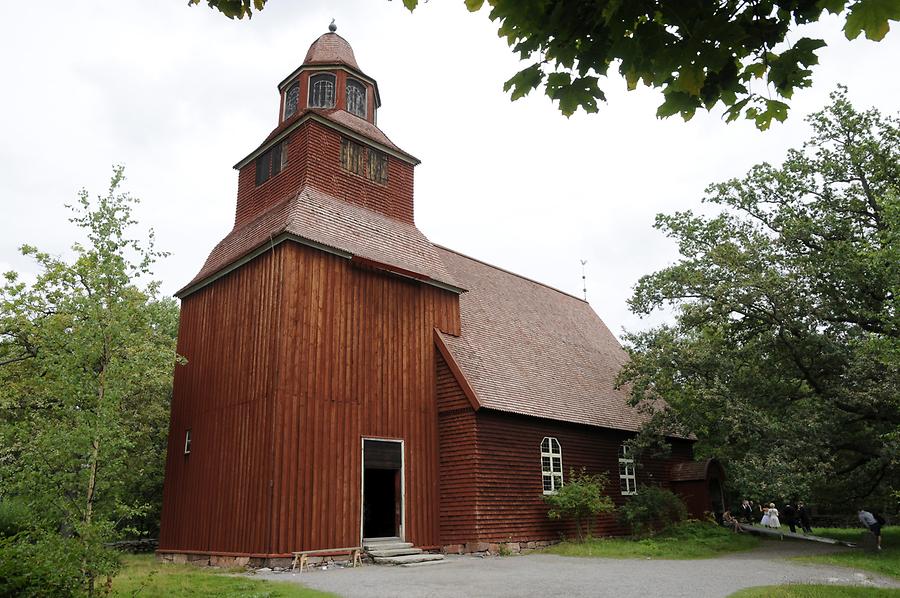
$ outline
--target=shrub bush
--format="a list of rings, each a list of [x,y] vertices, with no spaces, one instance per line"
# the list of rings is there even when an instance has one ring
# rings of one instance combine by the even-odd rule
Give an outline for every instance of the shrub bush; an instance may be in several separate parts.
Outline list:
[[[23,532],[0,539],[0,596],[29,596],[38,597],[49,596],[70,597],[82,595],[79,566],[77,559],[77,550],[67,550],[69,542],[56,536]]]
[[[72,598],[93,595],[106,595],[109,588],[105,583],[99,587],[91,588],[83,573],[82,566],[87,561],[93,568],[93,572],[101,583],[116,573],[119,567],[118,555],[102,546],[86,546],[82,540],[77,538],[65,538],[54,533],[38,531],[31,531],[0,538],[0,596],[26,596],[36,598]]]
[[[548,514],[549,518],[554,519],[569,517],[574,520],[578,540],[582,541],[585,537],[584,528],[590,537],[593,518],[600,513],[613,511],[614,506],[610,498],[602,493],[608,482],[606,474],[588,475],[583,468],[579,473],[570,469],[569,480],[554,494],[544,496],[544,500],[550,507]]]
[[[646,535],[665,529],[674,524],[687,518],[687,509],[680,497],[668,490],[653,486],[645,486],[639,490],[637,494],[630,497],[620,509],[620,520],[631,529],[632,533],[639,536]]]

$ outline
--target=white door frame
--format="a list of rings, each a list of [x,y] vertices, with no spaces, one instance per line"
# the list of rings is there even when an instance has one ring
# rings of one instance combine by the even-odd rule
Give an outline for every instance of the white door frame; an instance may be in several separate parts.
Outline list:
[[[364,537],[365,468],[365,440],[384,442],[392,442],[401,444],[401,466],[400,470],[401,482],[401,492],[400,501],[401,515],[400,528],[398,531],[398,535],[401,541],[405,541],[406,519],[405,488],[405,442],[403,439],[362,436],[360,446],[361,454],[360,519],[360,546]]]

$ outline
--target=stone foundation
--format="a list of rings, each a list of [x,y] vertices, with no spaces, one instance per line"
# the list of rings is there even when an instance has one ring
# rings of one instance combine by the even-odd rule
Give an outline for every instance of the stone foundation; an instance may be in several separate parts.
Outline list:
[[[245,568],[252,569],[269,568],[273,570],[290,570],[293,559],[289,557],[274,557],[268,558],[244,556],[228,556],[186,553],[162,553],[156,552],[156,558],[161,562],[180,564],[188,564],[203,567],[207,566],[221,568]],[[307,559],[310,566],[325,566],[336,563],[351,564],[350,556],[341,555],[336,556],[312,556]]]
[[[529,541],[527,542],[502,542],[498,543],[490,542],[470,542],[463,544],[456,544],[446,545],[441,548],[441,552],[445,554],[499,555],[524,554],[558,543],[553,541]]]

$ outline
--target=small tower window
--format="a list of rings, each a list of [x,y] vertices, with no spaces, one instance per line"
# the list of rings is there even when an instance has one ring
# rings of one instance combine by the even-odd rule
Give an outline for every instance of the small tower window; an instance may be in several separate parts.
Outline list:
[[[541,453],[541,462],[543,490],[543,494],[554,494],[563,486],[563,478],[561,456],[561,448],[557,439],[553,437],[544,437],[540,445]]]
[[[348,79],[346,87],[346,107],[347,111],[363,118],[366,118],[366,89],[364,85],[354,79]]]
[[[191,431],[189,428],[185,433],[184,450],[184,454],[187,455],[191,453]]]
[[[347,139],[342,139],[341,150],[341,164],[343,169],[352,173],[360,175],[365,175],[365,148],[361,145]]]
[[[388,156],[379,151],[368,149],[368,178],[373,181],[380,184],[386,184],[388,180]]]
[[[299,83],[293,83],[288,90],[286,95],[284,113],[284,120],[294,115],[297,111],[299,98]]]
[[[331,74],[323,73],[310,76],[309,107],[314,108],[333,108],[335,104],[335,77]]]
[[[287,166],[288,156],[287,138],[272,147],[256,159],[256,185],[260,185],[282,171]]]

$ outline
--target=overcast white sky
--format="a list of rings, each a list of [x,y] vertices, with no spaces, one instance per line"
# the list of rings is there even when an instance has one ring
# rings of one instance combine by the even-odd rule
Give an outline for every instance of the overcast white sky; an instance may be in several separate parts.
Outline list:
[[[461,0],[431,1],[410,15],[399,0],[311,1],[270,0],[267,8],[249,21],[230,21],[202,5],[188,8],[186,0],[100,0],[92,2],[21,2],[0,22],[0,53],[3,57],[3,91],[0,95],[0,270],[30,271],[34,266],[17,255],[17,247],[26,242],[63,255],[76,236],[64,207],[82,186],[97,194],[105,190],[113,163],[126,164],[127,189],[143,200],[137,215],[143,227],[155,228],[159,247],[173,253],[156,268],[165,293],[172,293],[193,277],[211,249],[232,226],[237,177],[231,166],[257,145],[277,123],[277,83],[301,63],[308,47],[335,16],[339,33],[351,43],[361,68],[379,82],[383,105],[377,118],[381,128],[397,145],[423,160],[416,172],[416,222],[430,240],[580,296],[582,258],[587,260],[589,302],[615,333],[648,325],[630,314],[625,303],[637,278],[676,260],[674,246],[651,227],[655,213],[697,208],[707,184],[740,175],[757,162],[780,162],[788,148],[799,146],[809,133],[802,116],[823,106],[838,81],[848,85],[855,105],[895,113],[900,109],[900,34],[893,30],[882,43],[844,40],[838,19],[828,18],[814,29],[829,42],[815,71],[815,88],[796,94],[788,122],[762,134],[749,123],[724,124],[720,112],[699,114],[687,124],[677,117],[660,122],[654,115],[661,96],[652,91],[624,92],[624,82],[613,76],[604,83],[609,101],[598,114],[564,118],[542,93],[511,104],[501,84],[520,67],[485,13],[468,14]]]

